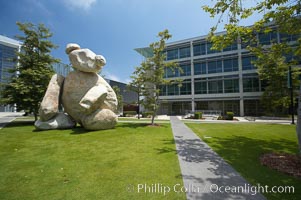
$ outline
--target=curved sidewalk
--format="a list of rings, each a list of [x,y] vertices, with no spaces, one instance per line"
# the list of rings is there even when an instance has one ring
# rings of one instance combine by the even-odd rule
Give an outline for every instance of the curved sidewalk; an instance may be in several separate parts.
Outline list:
[[[242,177],[204,142],[181,121],[176,116],[172,116],[170,119],[175,142],[182,175],[185,188],[187,188],[186,195],[187,199],[221,200],[227,199],[231,200],[235,199],[248,200],[259,200],[266,199],[262,194],[255,194],[254,189],[250,183],[249,183]],[[227,186],[233,189],[237,188],[237,192],[224,192]],[[216,191],[218,186],[222,188],[221,192]]]

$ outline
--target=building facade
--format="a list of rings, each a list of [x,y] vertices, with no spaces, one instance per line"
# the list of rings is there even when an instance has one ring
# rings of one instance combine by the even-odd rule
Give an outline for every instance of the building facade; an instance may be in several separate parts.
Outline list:
[[[73,68],[69,65],[62,63],[54,63],[52,66],[54,71],[56,72],[54,73],[61,75],[65,77],[69,74],[70,71],[73,71]]]
[[[260,81],[257,71],[252,62],[256,58],[239,42],[235,43],[221,51],[211,50],[212,44],[206,40],[207,36],[203,36],[174,42],[166,44],[166,60],[178,62],[182,70],[173,72],[173,71],[166,70],[164,75],[166,79],[182,78],[183,82],[180,88],[177,84],[165,86],[162,86],[160,98],[161,104],[159,114],[167,114],[171,115],[178,114],[184,114],[197,111],[208,111],[217,112],[224,114],[229,111],[234,112],[235,115],[244,116],[261,115],[263,111],[260,106],[259,101],[266,85],[264,81]],[[275,30],[267,34],[257,34],[260,44],[269,45],[273,42],[286,41],[290,42],[296,40],[293,36],[283,35]],[[150,48],[140,48],[135,50],[145,57],[151,56]]]
[[[108,82],[111,87],[116,86],[120,89],[120,95],[122,96],[123,100],[123,104],[126,105],[133,104],[137,104],[138,98],[138,94],[135,92],[131,91],[127,88],[127,84],[125,83],[120,82],[108,79],[104,79]]]
[[[16,52],[20,50],[21,43],[19,41],[0,35],[0,83],[5,83],[9,82],[12,75],[9,71],[11,69],[15,68],[17,61],[16,63],[16,59],[17,57]],[[0,105],[0,112],[11,112],[15,111],[15,107],[10,105],[4,106]]]

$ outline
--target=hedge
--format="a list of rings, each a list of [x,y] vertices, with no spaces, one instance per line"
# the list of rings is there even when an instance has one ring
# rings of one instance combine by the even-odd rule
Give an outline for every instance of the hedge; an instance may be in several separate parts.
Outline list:
[[[135,111],[124,111],[123,114],[124,117],[131,117],[136,115],[138,113]]]
[[[195,112],[194,114],[194,118],[197,119],[201,119],[202,117],[202,112]]]
[[[234,113],[232,112],[226,112],[226,120],[233,120],[234,116]]]

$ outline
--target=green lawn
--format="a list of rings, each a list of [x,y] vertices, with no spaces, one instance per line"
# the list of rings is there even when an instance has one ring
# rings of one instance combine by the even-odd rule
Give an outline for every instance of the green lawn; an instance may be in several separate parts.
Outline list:
[[[175,184],[183,184],[170,125],[164,124],[160,127],[147,127],[139,123],[119,123],[115,129],[101,131],[87,132],[80,128],[69,130],[58,130],[39,132],[35,131],[32,122],[16,121],[0,130],[0,199],[18,199],[22,200],[45,199],[79,200],[90,199],[185,199],[185,193],[170,192],[165,196],[161,193],[153,193],[137,192],[137,184],[150,184],[158,183],[171,187]],[[135,191],[128,191],[128,186]]]
[[[285,152],[295,154],[298,152],[298,147],[296,133],[296,127],[291,125],[261,124],[200,124],[186,123],[193,131],[231,165],[244,177],[251,183],[255,185],[282,186],[294,186],[295,190],[295,194],[285,194],[281,193],[273,194],[264,194],[267,198],[272,200],[277,199],[281,200],[286,199],[290,200],[295,199],[301,199],[301,180],[286,175],[268,168],[260,164],[259,156],[267,152]]]

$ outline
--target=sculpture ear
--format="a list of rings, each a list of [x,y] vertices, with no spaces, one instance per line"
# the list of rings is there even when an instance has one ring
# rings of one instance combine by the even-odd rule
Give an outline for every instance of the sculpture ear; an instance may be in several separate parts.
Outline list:
[[[67,44],[65,52],[67,52],[65,53],[69,55],[72,51],[80,49],[80,46],[78,44],[72,43],[68,43],[70,44]]]
[[[96,63],[97,66],[101,67],[105,65],[106,63],[106,59],[101,55],[96,55],[95,59]]]

